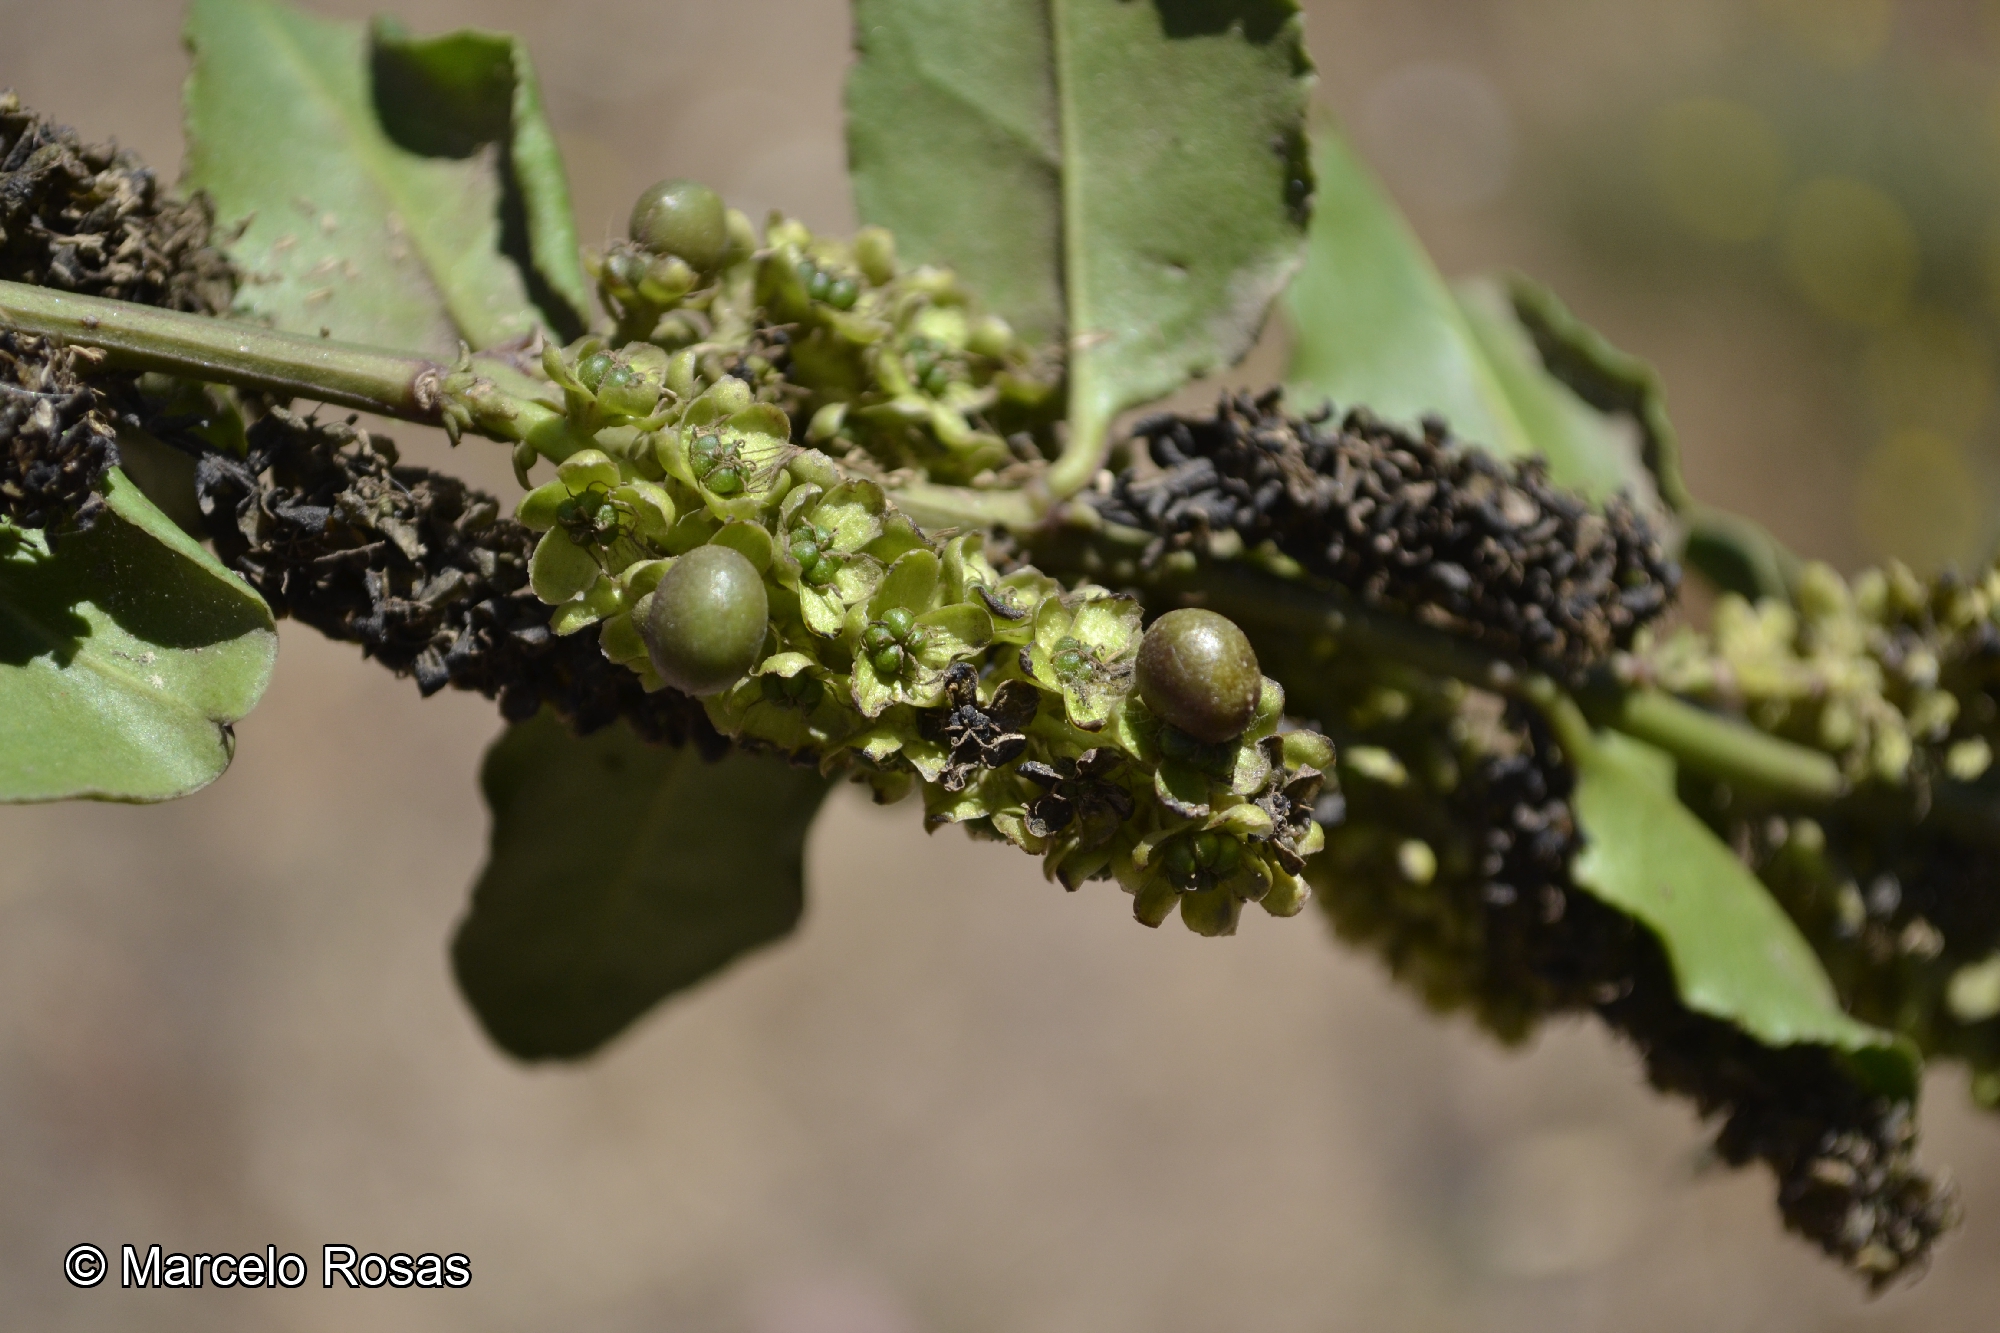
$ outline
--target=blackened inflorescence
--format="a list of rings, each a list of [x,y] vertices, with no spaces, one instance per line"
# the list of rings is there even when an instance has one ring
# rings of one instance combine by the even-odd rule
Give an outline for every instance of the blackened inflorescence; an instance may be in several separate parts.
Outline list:
[[[110,145],[86,145],[68,128],[51,124],[22,107],[12,92],[0,92],[0,278],[195,313],[222,314],[233,300],[237,274],[211,242],[213,210],[203,195],[184,200],[171,197],[135,156]]]
[[[14,94],[0,91],[0,279],[199,313],[220,314],[232,303],[236,271],[211,243],[212,213],[206,199],[174,200],[135,157],[110,146],[83,145],[72,130],[51,124],[23,108]],[[107,397],[128,398],[131,376],[96,373],[87,384],[79,375],[89,356],[29,335],[0,331],[0,518],[57,535],[65,528],[88,526],[98,506],[92,497],[105,471],[120,462]]]
[[[34,336],[0,329],[0,518],[27,529],[45,529],[58,537],[62,529],[88,527],[100,502],[94,494],[106,469],[119,462],[115,434],[95,394],[77,375],[77,361],[84,355]]]
[[[1664,952],[1650,931],[1572,884],[1569,867],[1583,843],[1571,805],[1573,777],[1545,727],[1518,709],[1506,721],[1519,747],[1482,756],[1435,814],[1434,837],[1463,836],[1470,843],[1469,873],[1441,875],[1410,910],[1373,886],[1324,881],[1323,899],[1341,931],[1382,951],[1399,973],[1421,981],[1434,1006],[1468,1006],[1505,1038],[1519,1039],[1540,1017],[1591,1010],[1639,1048],[1653,1087],[1692,1100],[1704,1116],[1719,1117],[1716,1153],[1733,1166],[1763,1160],[1777,1176],[1779,1207],[1787,1225],[1879,1287],[1926,1262],[1932,1243],[1956,1221],[1952,1190],[1924,1176],[1915,1161],[1915,1130],[1910,1104],[1871,1093],[1823,1047],[1768,1048],[1726,1023],[1686,1009]]]
[[[337,640],[352,642],[399,674],[413,675],[426,697],[449,686],[496,698],[509,721],[525,721],[546,704],[582,734],[624,718],[646,739],[677,744],[692,741],[712,755],[725,747],[698,702],[669,689],[646,694],[634,672],[607,661],[591,631],[558,638],[549,626],[549,610],[526,586],[537,533],[502,515],[499,502],[450,476],[395,464],[393,446],[346,423],[325,423],[273,408],[250,427],[248,459],[205,453],[197,468],[196,489],[209,536],[224,563],[246,578],[280,616],[288,615]]]
[[[1107,520],[1157,533],[1154,553],[1228,531],[1253,548],[1266,543],[1361,599],[1482,640],[1498,650],[1568,674],[1629,643],[1634,632],[1672,603],[1680,573],[1649,524],[1621,497],[1597,510],[1550,482],[1539,460],[1509,464],[1455,443],[1435,419],[1416,437],[1355,410],[1336,423],[1286,415],[1275,390],[1261,396],[1224,395],[1213,418],[1156,415],[1135,426],[1157,470],[1124,472],[1098,504]]]

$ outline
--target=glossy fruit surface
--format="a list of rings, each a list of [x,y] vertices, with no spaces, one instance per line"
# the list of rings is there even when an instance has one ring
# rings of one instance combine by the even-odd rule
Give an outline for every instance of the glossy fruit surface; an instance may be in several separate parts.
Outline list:
[[[1203,743],[1220,744],[1241,734],[1253,717],[1262,694],[1262,675],[1254,652],[1246,636],[1233,622],[1216,612],[1185,607],[1162,616],[1144,633],[1136,665],[1136,681],[1142,700],[1155,715]]]
[[[630,222],[631,240],[657,255],[677,256],[697,271],[707,272],[719,265],[729,248],[727,216],[722,200],[712,189],[693,181],[675,179],[660,182],[643,193],[635,205]]]
[[[669,685],[693,696],[715,694],[740,680],[756,664],[764,646],[768,625],[768,596],[761,576],[748,559],[732,548],[706,544],[676,559],[654,590],[651,609],[642,630],[654,668]]]

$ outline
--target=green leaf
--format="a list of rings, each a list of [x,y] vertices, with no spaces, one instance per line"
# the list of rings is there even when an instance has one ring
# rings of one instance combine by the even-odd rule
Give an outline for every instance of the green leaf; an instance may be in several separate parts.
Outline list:
[[[1311,76],[1295,0],[857,0],[858,58],[847,91],[850,165],[861,219],[893,228],[906,259],[952,265],[1026,336],[1043,341],[1066,335],[1070,350],[1070,428],[1091,460],[1113,416],[1235,362],[1254,340],[1272,298],[1298,263],[1311,187],[1303,127]]]
[[[114,468],[103,483],[108,510],[89,531],[63,537],[52,552],[42,534],[0,524],[0,802],[24,802],[79,798],[150,802],[186,795],[210,783],[226,769],[235,748],[231,725],[251,711],[268,683],[278,647],[272,615],[258,596],[186,535]]]
[[[1921,1062],[1909,1043],[1847,1016],[1810,945],[1755,876],[1675,795],[1673,762],[1666,754],[1615,732],[1604,732],[1584,744],[1564,737],[1578,774],[1574,808],[1588,843],[1571,866],[1575,883],[1651,928],[1667,952],[1683,1003],[1692,1010],[1730,1023],[1766,1046],[1823,1045],[1845,1053],[1859,1075],[1881,1093],[1902,1098],[1914,1097]]]
[[[526,52],[513,38],[470,31],[416,41],[386,22],[373,29],[319,19],[270,0],[195,0],[186,32],[195,63],[186,88],[187,186],[211,194],[224,228],[247,223],[230,252],[250,277],[238,298],[245,312],[289,329],[450,357],[463,341],[481,349],[525,336],[543,322],[566,338],[581,330],[588,304],[563,169]]]
[[[493,1041],[520,1059],[577,1058],[597,1049],[658,1002],[710,975],[744,953],[790,933],[802,911],[803,844],[828,783],[816,773],[772,756],[735,752],[711,765],[690,749],[648,746],[621,723],[578,740],[549,714],[507,730],[487,753],[480,781],[494,821],[489,858],[452,946],[459,985]]]
[[[1330,401],[1341,410],[1364,406],[1386,421],[1413,428],[1427,415],[1441,415],[1459,438],[1507,458],[1542,453],[1556,481],[1599,499],[1644,477],[1622,434],[1548,373],[1504,297],[1488,284],[1475,285],[1455,296],[1378,182],[1336,133],[1322,135],[1317,165],[1320,188],[1305,265],[1286,296],[1296,335],[1288,389],[1302,408]]]
[[[1664,504],[1682,516],[1686,529],[1683,557],[1719,588],[1749,597],[1787,597],[1802,565],[1797,556],[1753,520],[1699,502],[1687,489],[1681,473],[1676,435],[1665,408],[1664,391],[1657,374],[1645,361],[1619,349],[1577,317],[1549,290],[1517,275],[1508,280],[1508,297],[1521,328],[1530,336],[1547,371],[1596,411],[1630,419],[1640,431],[1642,459]]]
[[[1533,339],[1519,320],[1503,286],[1493,279],[1474,279],[1456,285],[1455,295],[1478,350],[1485,358],[1510,410],[1532,448],[1550,460],[1551,472],[1559,482],[1600,501],[1622,491],[1648,502],[1652,497],[1652,480],[1618,419],[1600,413],[1545,368]]]

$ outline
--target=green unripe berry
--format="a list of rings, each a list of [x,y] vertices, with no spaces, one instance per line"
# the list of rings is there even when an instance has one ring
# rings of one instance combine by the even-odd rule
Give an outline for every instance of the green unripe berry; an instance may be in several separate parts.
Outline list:
[[[630,238],[655,255],[679,257],[700,273],[712,270],[725,258],[730,241],[725,208],[719,196],[706,186],[687,180],[666,180],[643,192],[631,213]]]
[[[904,665],[904,654],[902,648],[893,644],[872,655],[871,661],[878,674],[886,678],[899,675]]]
[[[703,480],[713,494],[724,497],[736,495],[744,489],[743,479],[738,469],[732,466],[717,467]]]
[[[1262,692],[1262,675],[1251,644],[1241,630],[1228,618],[1203,608],[1182,608],[1160,617],[1144,634],[1136,665],[1136,683],[1144,704],[1158,717],[1203,742],[1218,745],[1240,735],[1254,717]]]
[[[1221,839],[1213,830],[1202,830],[1193,836],[1193,852],[1196,863],[1204,869],[1214,866],[1220,853]]]
[[[872,655],[882,652],[895,645],[895,636],[882,624],[875,624],[867,627],[864,631],[862,638],[864,649]]]
[[[829,284],[825,298],[830,305],[840,310],[851,310],[858,300],[859,288],[850,278],[838,278]]]
[[[1076,676],[1084,668],[1084,659],[1078,651],[1070,649],[1057,652],[1053,659],[1053,665],[1059,677],[1066,678]]]
[[[766,701],[776,703],[784,703],[789,697],[788,681],[780,677],[768,675],[759,678],[761,694]]]
[[[1163,858],[1168,871],[1178,878],[1185,879],[1192,876],[1197,868],[1195,853],[1187,839],[1177,839],[1167,846]]]
[[[820,547],[814,542],[809,534],[800,533],[794,536],[789,548],[791,556],[803,569],[810,568],[820,555]]]
[[[915,622],[914,614],[904,607],[893,607],[884,612],[881,622],[895,639],[902,640],[908,635]]]
[[[697,697],[717,693],[738,681],[756,664],[768,631],[769,601],[762,577],[747,558],[730,547],[705,544],[675,559],[654,590],[650,613],[641,629],[654,669],[670,686]]]
[[[916,626],[907,632],[903,640],[904,647],[912,654],[921,654],[928,646],[930,642],[930,635],[924,626]]]
[[[820,553],[812,563],[810,569],[806,571],[808,580],[816,585],[823,585],[832,582],[839,572],[841,565],[839,557],[826,553]]]
[[[949,373],[944,366],[934,365],[922,376],[922,386],[926,392],[934,396],[942,395],[948,388],[951,382]]]
[[[809,710],[816,707],[823,701],[825,694],[825,684],[816,678],[802,675],[794,678],[792,696],[801,707]]]
[[[1219,844],[1212,868],[1217,876],[1225,879],[1234,875],[1241,866],[1242,854],[1242,844],[1233,838],[1223,838]]]
[[[808,294],[815,300],[822,301],[826,300],[830,293],[833,281],[830,275],[823,270],[814,268],[807,283]]]

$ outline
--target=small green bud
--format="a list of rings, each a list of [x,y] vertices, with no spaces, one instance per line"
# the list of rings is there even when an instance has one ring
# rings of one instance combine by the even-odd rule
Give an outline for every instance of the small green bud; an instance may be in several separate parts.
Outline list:
[[[904,607],[893,607],[884,612],[881,622],[897,640],[902,640],[908,635],[915,622],[915,615]]]
[[[1242,845],[1236,838],[1223,838],[1219,844],[1213,866],[1213,870],[1218,877],[1225,879],[1235,874],[1242,864]]]
[[[841,562],[838,556],[822,552],[816,558],[807,574],[809,581],[816,585],[831,583],[837,575],[841,567]]]
[[[816,411],[808,425],[807,438],[815,443],[830,440],[839,434],[845,422],[847,407],[846,402],[834,402],[826,404]]]
[[[1435,876],[1438,868],[1436,854],[1428,844],[1420,840],[1410,838],[1397,847],[1396,860],[1399,873],[1406,882],[1421,887],[1429,884]]]
[[[815,301],[826,301],[830,294],[834,279],[824,270],[813,267],[807,286],[808,293]]]
[[[1177,838],[1166,847],[1163,856],[1164,863],[1169,873],[1180,879],[1190,878],[1197,870],[1196,855],[1189,841],[1184,838]]]
[[[1202,868],[1206,869],[1215,866],[1219,854],[1221,841],[1220,837],[1212,830],[1202,830],[1194,835],[1193,844],[1194,861]]]
[[[1262,674],[1249,640],[1233,622],[1210,610],[1184,607],[1161,616],[1144,634],[1136,666],[1136,683],[1142,699],[1154,714],[1205,743],[1220,744],[1240,735],[1254,717],[1262,692]]]
[[[670,305],[678,301],[697,285],[699,277],[694,268],[678,256],[662,256],[649,264],[637,285],[639,295],[658,305]]]
[[[578,364],[575,372],[577,380],[594,393],[601,383],[606,372],[614,363],[614,359],[608,352],[598,351],[582,359]]]
[[[704,395],[723,417],[731,417],[751,407],[755,401],[755,396],[749,384],[734,376],[723,376]]]
[[[853,252],[856,263],[871,283],[882,287],[895,279],[897,268],[894,234],[879,226],[863,227],[853,238]]]
[[[653,592],[650,613],[642,630],[654,669],[670,686],[696,696],[715,694],[740,680],[756,664],[768,634],[768,597],[763,580],[749,560],[732,548],[705,544],[675,559]]]
[[[1007,322],[999,316],[989,314],[976,321],[969,331],[967,342],[968,350],[980,355],[995,359],[1003,358],[1012,348],[1014,343],[1014,334]]]
[[[697,388],[697,353],[691,348],[685,348],[673,355],[669,362],[665,377],[666,387],[680,399],[688,399],[694,396]]]
[[[864,649],[871,655],[879,653],[895,645],[895,635],[882,624],[874,624],[867,627],[862,636]]]
[[[744,482],[740,472],[735,466],[723,466],[716,468],[703,479],[704,483],[713,494],[724,497],[732,496],[740,493],[744,488]]]
[[[825,298],[828,303],[837,309],[845,311],[852,309],[858,300],[859,292],[858,285],[849,278],[837,278],[829,284]]]
[[[698,271],[709,272],[719,265],[729,249],[730,236],[724,206],[719,196],[706,186],[688,180],[666,180],[645,191],[634,206],[630,222],[631,239],[657,256],[678,256]]]
[[[935,364],[922,375],[921,383],[926,392],[935,397],[943,394],[949,387],[951,382],[949,374],[945,367]]]
[[[792,697],[803,708],[809,710],[816,707],[823,701],[825,694],[825,684],[814,677],[802,675],[793,679]]]
[[[904,665],[904,653],[901,647],[893,644],[872,655],[871,661],[878,674],[886,678],[899,675]]]
[[[716,466],[722,447],[722,441],[715,434],[705,434],[697,437],[689,447],[688,452],[689,465],[698,478],[705,478]]]

